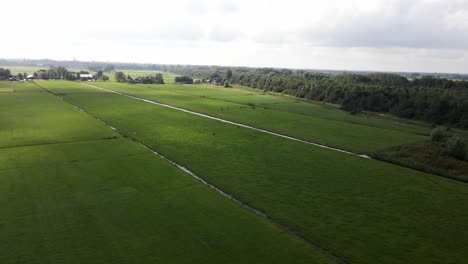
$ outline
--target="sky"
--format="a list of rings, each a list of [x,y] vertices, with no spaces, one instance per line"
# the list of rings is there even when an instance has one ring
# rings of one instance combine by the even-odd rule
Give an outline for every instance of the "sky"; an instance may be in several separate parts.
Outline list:
[[[0,22],[3,26],[0,41],[0,58],[50,59],[169,64],[184,64],[352,70],[435,72],[447,72],[468,73],[468,0],[328,0],[324,1],[304,0],[201,0],[197,1],[181,0],[152,1],[148,0],[120,0],[108,1],[82,0],[73,2],[53,0],[24,0],[3,2]]]

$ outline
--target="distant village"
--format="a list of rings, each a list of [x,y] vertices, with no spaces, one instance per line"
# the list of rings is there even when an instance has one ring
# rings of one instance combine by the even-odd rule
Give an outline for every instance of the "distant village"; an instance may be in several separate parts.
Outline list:
[[[101,80],[105,81],[110,79],[102,70],[97,71],[96,74],[92,74],[88,71],[82,71],[76,72],[70,71],[63,67],[51,67],[48,69],[41,69],[37,71],[32,74],[23,73],[19,73],[15,75],[11,73],[9,69],[0,68],[0,80],[6,80],[20,82],[24,81],[37,80],[68,80],[73,81],[77,80],[82,81],[92,81]]]
[[[93,74],[88,71],[82,70],[75,72],[76,71],[71,71],[64,67],[51,67],[48,69],[40,69],[32,74],[22,73],[12,74],[9,69],[0,68],[0,80],[8,80],[14,82],[20,82],[36,80],[58,80],[81,81],[105,81],[109,80],[109,76],[105,74],[104,70],[100,69],[95,69],[97,73]],[[106,73],[113,73],[115,81],[119,82],[135,84],[165,84],[162,73],[157,73],[145,76],[140,76],[133,78],[121,71],[115,71],[113,67]],[[204,83],[218,86],[231,87],[228,81],[225,80],[216,73],[206,79],[194,79],[189,76],[175,76],[175,83],[184,84],[197,84]]]

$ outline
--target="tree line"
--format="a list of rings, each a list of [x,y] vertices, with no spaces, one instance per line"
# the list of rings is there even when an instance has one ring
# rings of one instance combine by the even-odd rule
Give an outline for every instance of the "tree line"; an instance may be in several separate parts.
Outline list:
[[[40,69],[32,74],[32,79],[53,80],[57,79],[74,81],[79,80],[87,80],[90,78],[82,78],[81,75],[84,74],[90,75],[89,71],[83,71],[83,70],[75,72],[73,71],[69,71],[67,68],[59,66],[60,67],[51,67],[47,69]],[[19,73],[15,75],[11,74],[11,70],[7,69],[0,68],[0,80],[3,80],[13,78],[13,80],[22,80],[27,79],[29,75],[26,73]],[[105,81],[110,79],[102,70],[97,70],[96,74],[92,75],[92,79],[97,80],[103,80]]]
[[[157,73],[153,75],[141,76],[135,77],[137,78],[132,78],[132,76],[128,75],[126,76],[124,72],[118,70],[115,74],[115,80],[119,82],[124,82],[138,84],[136,83],[149,84],[164,84],[164,80],[162,75],[161,73]]]
[[[59,66],[60,67],[51,67],[47,69],[41,69],[35,72],[33,75],[35,79],[50,80],[61,79],[59,80],[80,81],[78,80],[84,81],[90,78],[84,78],[80,76],[84,74],[90,75],[89,71],[85,71],[83,70],[75,72],[73,71],[69,71],[67,68]],[[97,80],[101,80],[106,81],[110,78],[100,69],[97,73],[92,76],[92,79]]]

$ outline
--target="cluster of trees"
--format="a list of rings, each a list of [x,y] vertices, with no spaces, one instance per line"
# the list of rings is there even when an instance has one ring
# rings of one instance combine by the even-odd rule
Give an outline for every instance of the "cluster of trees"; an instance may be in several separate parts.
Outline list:
[[[466,140],[458,135],[450,135],[449,130],[439,127],[437,127],[431,131],[431,137],[432,141],[441,143],[445,145],[445,150],[446,154],[457,159],[462,160],[468,160],[467,144]]]
[[[400,117],[464,128],[468,128],[468,81],[456,81],[426,76],[411,80],[396,74],[383,73],[355,74],[344,73],[340,74],[329,74],[295,70],[262,68],[264,69],[246,68],[200,67],[183,68],[179,73],[200,78],[214,80],[220,83],[228,82],[262,90],[276,92],[313,100],[328,102],[341,105],[342,109],[354,114],[363,111],[388,112]]]
[[[141,79],[141,83],[146,84],[164,84],[164,82],[163,77],[161,73],[157,73],[154,75],[144,76],[139,79]]]
[[[48,69],[41,69],[34,73],[34,77],[40,79],[46,80],[53,79],[77,80],[79,76],[78,75],[77,73],[69,71],[64,67],[51,67]]]
[[[76,81],[85,81],[90,78],[82,78],[81,75],[85,74],[89,75],[91,73],[88,71],[84,71],[82,70],[77,72],[71,71],[64,67],[51,67],[47,69],[41,69],[34,73],[34,79],[51,80],[59,79],[63,80]],[[110,78],[102,72],[104,71],[99,71],[91,77],[94,80],[101,80],[106,81]],[[24,73],[24,77],[26,77],[26,73]],[[20,75],[19,73],[18,77],[21,78]]]
[[[35,79],[51,80],[57,79],[68,80],[72,81],[81,80],[83,81],[88,79],[86,78],[81,78],[80,75],[83,74],[91,74],[87,71],[81,71],[77,72],[69,71],[67,68],[63,67],[51,67],[48,69],[41,69],[36,72],[33,74]],[[103,71],[98,71],[93,77],[94,80],[105,80],[103,81],[110,80],[108,76],[104,75]]]
[[[0,68],[0,80],[3,80],[7,79],[11,77],[11,73],[9,69]]]
[[[164,84],[164,80],[162,75],[161,73],[157,73],[154,75],[150,75],[141,77],[133,78],[130,75],[126,76],[124,72],[118,71],[115,73],[115,77],[116,81],[121,82],[133,83],[152,84]]]
[[[105,81],[109,80],[109,77],[106,75],[105,75],[103,70],[98,70],[96,74],[93,76],[95,80],[101,80]]]
[[[118,71],[116,71],[114,76],[116,81],[121,82],[126,82],[127,78],[124,72]]]
[[[186,76],[176,76],[175,79],[175,83],[192,84],[194,83],[194,81],[192,77]]]

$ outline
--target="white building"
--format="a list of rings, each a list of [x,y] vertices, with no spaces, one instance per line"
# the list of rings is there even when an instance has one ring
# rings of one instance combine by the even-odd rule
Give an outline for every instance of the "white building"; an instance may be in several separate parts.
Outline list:
[[[83,79],[88,79],[89,80],[94,78],[92,74],[80,74],[80,78]]]

